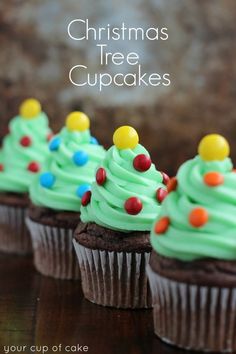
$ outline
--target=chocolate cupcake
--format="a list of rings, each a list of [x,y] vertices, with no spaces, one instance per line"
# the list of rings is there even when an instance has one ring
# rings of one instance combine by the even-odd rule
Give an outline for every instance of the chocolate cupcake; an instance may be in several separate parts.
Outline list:
[[[57,136],[52,139],[49,145],[51,153],[47,162],[48,166],[48,170],[41,174],[35,182],[31,185],[30,194],[32,204],[29,210],[27,222],[32,238],[34,253],[34,263],[37,270],[45,275],[63,279],[75,279],[79,277],[79,267],[74,252],[72,240],[73,233],[80,219],[79,213],[82,195],[86,192],[90,190],[90,185],[93,180],[96,167],[104,157],[104,149],[90,133],[89,126],[90,124],[89,119],[84,113],[78,112],[73,112],[67,118],[66,125]]]
[[[236,175],[232,168],[232,164],[229,158],[229,147],[227,141],[221,136],[215,134],[204,137],[199,146],[199,155],[181,166],[176,177],[170,181],[168,187],[169,193],[163,202],[161,212],[153,227],[151,234],[151,241],[153,248],[150,263],[147,269],[151,287],[153,299],[154,328],[156,335],[166,342],[186,349],[223,352],[236,350],[235,326],[236,320],[236,220],[235,216],[236,208]]]
[[[80,265],[84,296],[93,303],[120,308],[147,308],[151,306],[150,295],[145,269],[150,255],[151,248],[149,238],[149,232],[152,224],[160,210],[160,204],[166,193],[166,189],[163,183],[163,176],[154,166],[146,149],[138,143],[139,139],[137,132],[132,127],[124,126],[116,130],[113,137],[114,145],[107,152],[105,158],[96,171],[96,180],[92,185],[91,191],[86,192],[82,198],[81,219],[84,223],[79,223],[75,233],[74,244]]]
[[[45,160],[48,154],[48,141],[51,136],[51,131],[48,126],[48,119],[45,113],[41,111],[41,105],[36,99],[28,99],[21,104],[19,115],[12,119],[9,125],[9,134],[4,138],[2,148],[0,154],[0,250],[6,252],[20,254],[30,253],[32,250],[30,238],[25,223],[25,215],[29,202],[28,195],[29,185],[33,182],[37,175],[43,168]]]

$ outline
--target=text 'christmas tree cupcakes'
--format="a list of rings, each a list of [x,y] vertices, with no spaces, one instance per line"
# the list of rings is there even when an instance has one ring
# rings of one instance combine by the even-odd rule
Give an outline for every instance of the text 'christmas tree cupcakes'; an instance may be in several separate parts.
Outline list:
[[[37,269],[45,275],[67,279],[78,278],[79,274],[79,267],[74,252],[72,241],[73,232],[77,225],[80,219],[79,213],[82,197],[86,191],[90,191],[90,186],[94,178],[95,169],[103,158],[105,150],[100,146],[95,138],[91,136],[89,128],[90,124],[89,118],[83,113],[79,112],[73,112],[67,118],[66,125],[59,134],[52,139],[49,144],[50,156],[47,162],[48,167],[31,186],[30,190],[30,194],[32,205],[29,210],[29,215],[27,222],[31,233],[34,251],[34,262]]]
[[[199,155],[181,166],[176,177],[168,183],[168,194],[164,201],[160,215],[154,224],[151,234],[151,241],[153,248],[148,272],[153,298],[155,333],[166,342],[188,349],[211,351],[236,351],[235,333],[236,313],[236,202],[236,176],[229,158],[229,144],[221,135],[211,134],[202,139],[199,146]]]
[[[165,198],[166,188],[163,182],[163,174],[156,170],[147,151],[139,142],[138,134],[132,127],[124,126],[116,130],[113,137],[114,145],[107,152],[105,158],[96,170],[96,180],[92,185],[91,191],[87,191],[82,198],[81,219],[85,224],[79,223],[75,235],[74,244],[80,264],[83,291],[86,298],[92,302],[106,306],[126,308],[141,308],[150,307],[150,296],[145,269],[150,253],[151,248],[149,240],[149,233],[153,221],[159,212],[161,201]]]
[[[44,166],[45,160],[49,154],[47,145],[51,135],[51,131],[48,126],[48,119],[45,113],[41,111],[41,105],[36,99],[27,99],[21,104],[19,115],[12,119],[9,125],[9,132],[4,138],[0,156],[0,251],[11,252],[21,254],[29,253],[32,249],[29,235],[25,225],[25,211],[28,205],[28,191],[30,185]]]

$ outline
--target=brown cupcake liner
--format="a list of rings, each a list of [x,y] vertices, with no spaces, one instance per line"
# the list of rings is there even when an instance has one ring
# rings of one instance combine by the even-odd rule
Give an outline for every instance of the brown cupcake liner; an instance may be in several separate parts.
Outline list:
[[[66,229],[44,225],[33,221],[28,216],[25,220],[30,231],[34,254],[34,264],[37,270],[44,275],[62,279],[80,279],[80,272],[72,241],[74,230],[72,229]]]
[[[25,223],[26,208],[11,206],[4,205],[0,205],[0,251],[8,253],[12,253],[20,255],[23,255],[32,253],[32,248],[30,236]]]
[[[145,269],[150,257],[150,253],[122,252],[113,252],[102,250],[95,250],[87,248],[81,245],[75,240],[73,240],[74,245],[79,262],[81,272],[82,286],[85,298],[92,302],[100,305],[121,308],[151,308],[151,295],[146,274]]]
[[[182,348],[203,351],[226,352],[231,352],[236,350],[236,288],[214,287],[203,286],[177,282],[161,276],[154,272],[148,264],[147,271],[152,294],[152,298],[154,322],[154,330],[156,335],[166,342]]]

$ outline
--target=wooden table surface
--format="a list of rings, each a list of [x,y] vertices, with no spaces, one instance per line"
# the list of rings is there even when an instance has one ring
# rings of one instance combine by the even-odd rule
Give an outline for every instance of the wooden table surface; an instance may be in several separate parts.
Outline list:
[[[42,353],[40,346],[45,346],[45,351],[49,354],[53,353],[52,347],[61,345],[61,353],[67,353],[65,347],[79,344],[88,347],[88,354],[160,354],[189,353],[163,344],[153,333],[152,310],[118,310],[101,307],[90,303],[83,298],[80,282],[54,280],[40,275],[35,271],[30,257],[20,257],[4,255],[0,255],[0,353],[4,353],[4,346],[27,346],[24,351],[20,348],[13,353],[32,353],[30,346],[37,345],[37,353]],[[66,348],[72,353],[74,348]],[[75,353],[82,353],[78,349]],[[59,353],[59,348],[55,348]]]

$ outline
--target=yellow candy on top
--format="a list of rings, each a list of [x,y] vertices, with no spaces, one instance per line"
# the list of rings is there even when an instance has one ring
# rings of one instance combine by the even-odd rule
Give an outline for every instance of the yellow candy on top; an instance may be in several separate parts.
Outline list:
[[[119,149],[133,149],[137,146],[139,142],[139,138],[138,134],[134,128],[129,126],[122,126],[115,131],[113,135],[113,141],[115,146]]]
[[[218,134],[210,134],[206,136],[200,141],[200,143],[198,148],[198,152],[202,159],[205,161],[223,160],[228,157],[230,152],[230,148],[227,140],[222,136]]]
[[[66,119],[66,126],[69,131],[79,131],[81,132],[86,130],[89,129],[90,125],[90,121],[87,115],[82,112],[81,112],[76,111],[69,114]]]
[[[39,115],[41,111],[41,105],[39,101],[33,98],[28,99],[24,100],[20,106],[19,112],[22,118],[25,119],[32,119]]]

